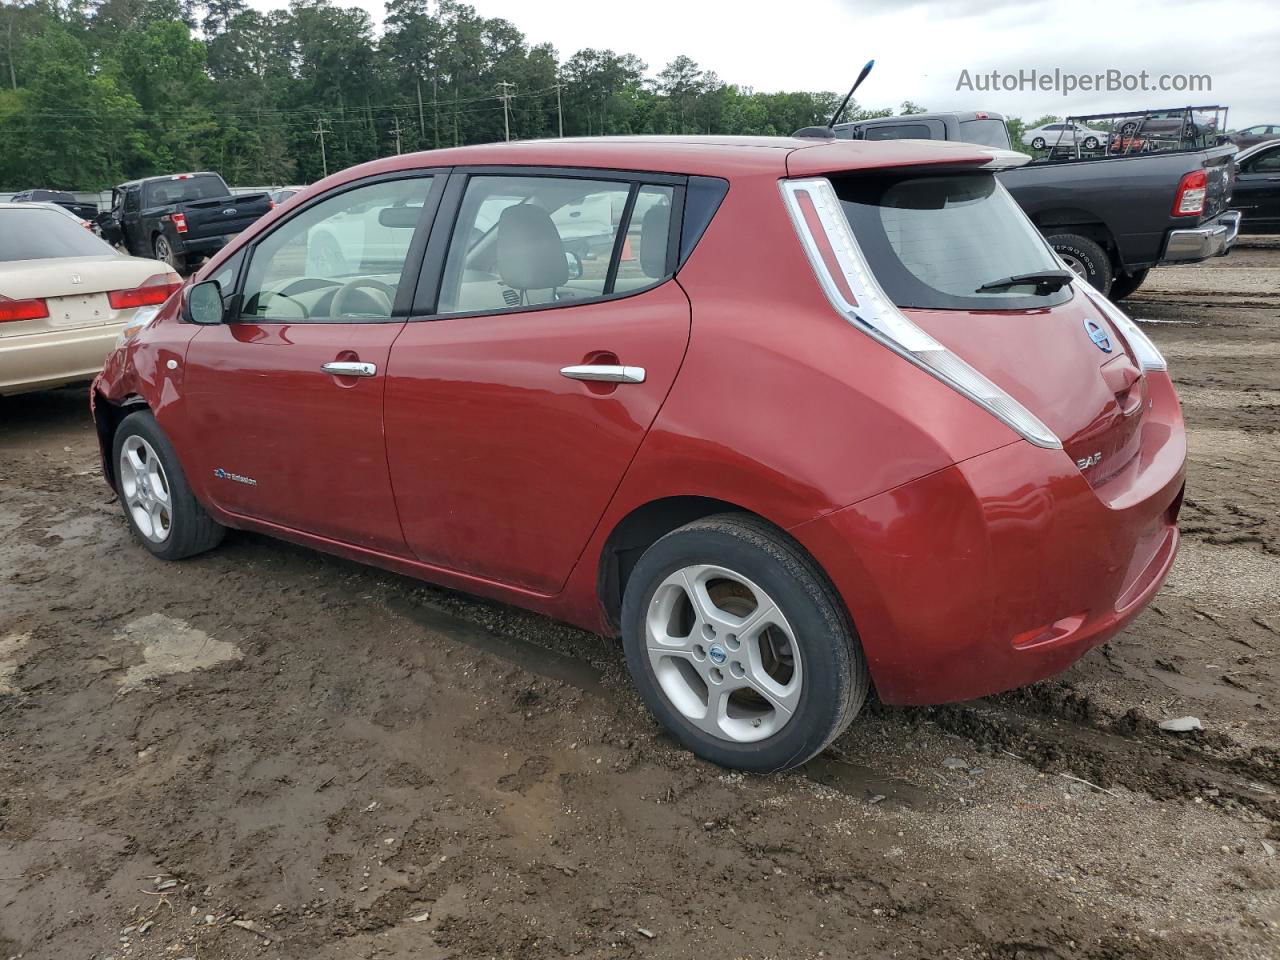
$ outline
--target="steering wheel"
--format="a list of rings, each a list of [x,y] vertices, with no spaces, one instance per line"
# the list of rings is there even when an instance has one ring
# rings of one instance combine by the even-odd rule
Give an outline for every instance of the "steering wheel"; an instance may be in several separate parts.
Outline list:
[[[349,315],[349,302],[357,291],[363,291],[384,312],[376,314],[364,313],[356,316],[391,316],[395,292],[395,288],[385,282],[370,278],[356,278],[344,284],[334,295],[330,312],[331,316],[339,317]]]
[[[304,320],[308,318],[307,310],[299,301],[282,291],[264,291],[259,295],[257,316],[279,321],[293,319]],[[283,306],[288,308],[280,311]],[[288,316],[293,311],[294,316]]]

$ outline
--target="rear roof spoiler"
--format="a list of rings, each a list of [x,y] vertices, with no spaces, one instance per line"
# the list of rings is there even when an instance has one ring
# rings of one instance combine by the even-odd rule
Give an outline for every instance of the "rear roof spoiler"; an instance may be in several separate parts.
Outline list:
[[[1016,151],[955,141],[919,140],[900,139],[879,141],[816,140],[792,151],[787,155],[787,174],[790,178],[848,172],[884,172],[892,170],[928,167],[931,172],[999,172],[1023,166],[1031,161],[1031,156]]]

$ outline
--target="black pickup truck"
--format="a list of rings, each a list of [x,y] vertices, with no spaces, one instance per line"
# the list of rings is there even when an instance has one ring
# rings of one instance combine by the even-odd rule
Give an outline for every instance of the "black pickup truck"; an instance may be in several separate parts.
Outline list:
[[[166,261],[181,274],[200,259],[215,253],[233,237],[271,209],[272,205],[267,193],[233,196],[221,176],[210,171],[154,177],[128,182],[113,188],[111,209],[97,218],[96,225],[107,242],[124,246],[130,254]]]
[[[1239,230],[1240,213],[1228,209],[1234,180],[1233,144],[1163,152],[1047,158],[998,174],[1001,181],[1066,264],[1115,301],[1137,291],[1153,265],[1195,262],[1230,252]],[[889,117],[835,125],[836,138],[873,140],[906,138],[958,140],[1007,149],[1011,147],[1003,116],[995,112],[968,112]]]

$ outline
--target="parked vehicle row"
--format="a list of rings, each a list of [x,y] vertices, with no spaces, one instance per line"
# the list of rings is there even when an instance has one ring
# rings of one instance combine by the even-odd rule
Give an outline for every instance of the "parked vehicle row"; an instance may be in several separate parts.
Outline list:
[[[1179,406],[1161,355],[1134,323],[1060,262],[998,179],[1028,160],[1022,153],[961,143],[857,143],[780,138],[622,138],[465,147],[389,158],[354,168],[280,206],[234,239],[110,355],[90,394],[106,473],[137,540],[155,556],[176,560],[217,546],[226,527],[254,530],[556,616],[623,641],[631,676],[654,715],[690,750],[723,765],[761,771],[792,767],[819,752],[856,717],[873,683],[885,703],[938,703],[1005,690],[1056,673],[1122,628],[1149,602],[1175,559],[1186,450]],[[333,236],[342,236],[341,261],[315,254]],[[583,261],[570,249],[585,240],[598,256]]]

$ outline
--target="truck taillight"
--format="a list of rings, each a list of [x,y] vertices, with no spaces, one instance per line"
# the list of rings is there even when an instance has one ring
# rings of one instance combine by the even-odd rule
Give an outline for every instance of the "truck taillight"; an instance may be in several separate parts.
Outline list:
[[[188,227],[183,213],[178,212],[170,215],[170,220],[174,225],[176,232],[181,233],[187,232]]]
[[[1200,216],[1204,211],[1207,188],[1207,173],[1203,170],[1197,170],[1184,175],[1179,183],[1172,211],[1172,216]]]
[[[830,180],[823,178],[782,181],[781,188],[791,219],[820,284],[832,306],[855,327],[991,413],[1032,444],[1049,449],[1062,449],[1062,442],[1044,423],[996,384],[936,340],[902,312],[881,287],[859,245]],[[1002,155],[1012,151],[992,151]]]
[[[45,299],[22,299],[16,300],[0,295],[0,323],[21,321],[46,318],[50,315]]]
[[[179,276],[173,273],[153,275],[137,287],[108,292],[108,302],[113,309],[127,309],[164,303],[172,293],[181,287],[182,282]]]

